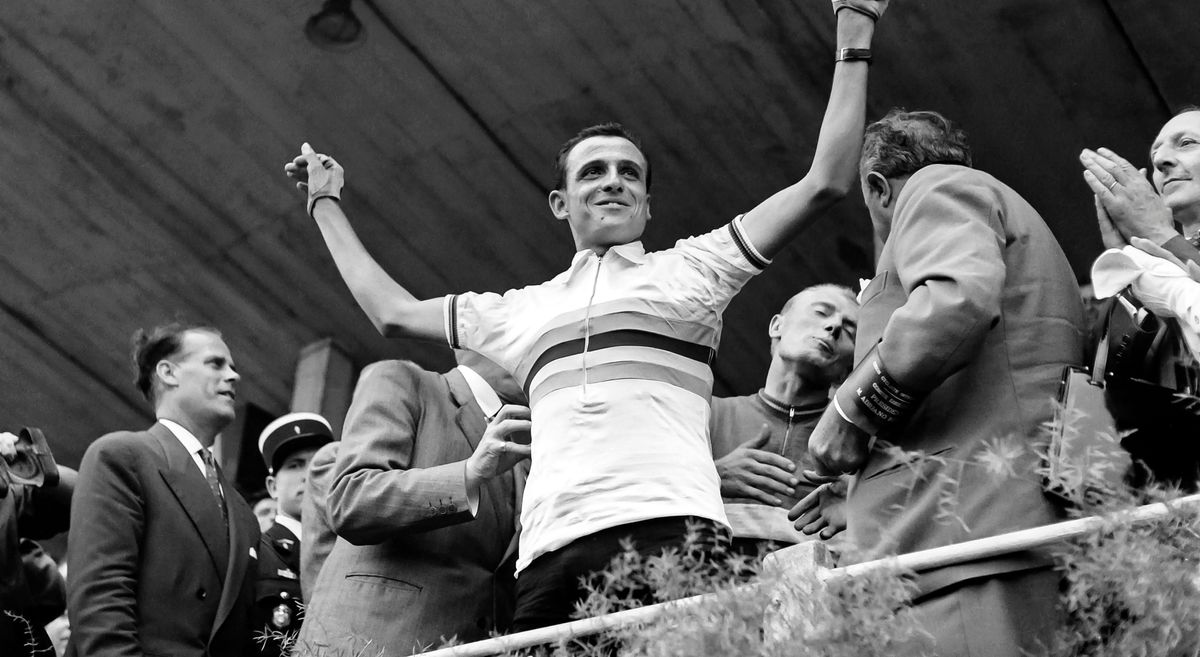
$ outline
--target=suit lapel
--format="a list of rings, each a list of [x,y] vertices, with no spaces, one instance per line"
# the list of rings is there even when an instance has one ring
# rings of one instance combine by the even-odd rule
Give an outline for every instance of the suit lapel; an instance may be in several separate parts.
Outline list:
[[[456,421],[473,454],[487,426],[487,420],[475,397],[465,379],[456,368],[444,375],[450,387],[451,395],[458,408]],[[513,474],[509,472],[485,483],[481,490],[481,494],[487,501],[493,517],[497,519],[501,529],[505,528],[505,520],[510,517],[509,502],[512,489]]]
[[[228,546],[220,544],[224,534],[220,509],[204,477],[200,472],[194,461],[176,437],[164,425],[156,424],[147,432],[156,439],[163,451],[167,466],[160,474],[189,519],[205,547],[220,578],[225,579]]]
[[[250,562],[250,550],[257,541],[257,522],[246,507],[240,496],[225,478],[222,471],[218,467],[218,475],[222,488],[225,492],[229,529],[228,559],[226,573],[214,623],[210,635],[214,636],[232,610],[240,594]],[[249,526],[245,521],[249,515]]]
[[[448,384],[452,398],[457,408],[456,420],[469,449],[473,453],[487,425],[486,420],[468,385],[460,372],[455,369],[446,373],[444,377]]]

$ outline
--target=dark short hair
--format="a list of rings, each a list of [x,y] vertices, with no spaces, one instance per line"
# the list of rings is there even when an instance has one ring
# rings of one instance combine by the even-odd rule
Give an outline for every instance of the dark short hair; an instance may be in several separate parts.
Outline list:
[[[210,326],[176,321],[156,326],[149,331],[138,329],[134,334],[132,340],[133,346],[132,357],[136,374],[135,385],[147,401],[154,402],[154,372],[157,364],[162,360],[176,355],[181,348],[184,335],[191,331],[202,331],[221,336],[220,331]]]
[[[859,168],[862,177],[873,171],[890,178],[911,174],[926,166],[937,164],[955,164],[970,167],[972,163],[971,152],[965,133],[944,116],[934,111],[907,111],[901,108],[894,108],[881,119],[867,126]]]
[[[566,174],[567,160],[570,153],[576,145],[589,138],[596,137],[619,137],[628,140],[638,148],[646,162],[646,186],[649,191],[651,179],[650,164],[649,157],[644,151],[639,140],[621,124],[616,122],[608,122],[590,126],[583,129],[562,145],[556,157],[554,172],[555,178],[553,190],[564,190],[566,186]]]

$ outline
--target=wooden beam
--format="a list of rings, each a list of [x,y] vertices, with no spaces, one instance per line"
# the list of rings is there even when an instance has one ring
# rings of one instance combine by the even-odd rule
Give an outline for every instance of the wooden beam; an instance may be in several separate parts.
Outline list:
[[[329,420],[335,439],[339,439],[352,395],[355,381],[355,370],[348,353],[330,337],[309,344],[302,348],[297,362],[291,407],[292,412],[305,411],[319,414]]]

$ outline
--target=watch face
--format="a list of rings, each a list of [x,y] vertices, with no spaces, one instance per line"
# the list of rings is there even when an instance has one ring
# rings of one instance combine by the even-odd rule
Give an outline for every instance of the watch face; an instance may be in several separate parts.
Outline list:
[[[292,609],[286,604],[280,604],[273,609],[271,623],[274,629],[281,630],[290,627],[292,620]]]

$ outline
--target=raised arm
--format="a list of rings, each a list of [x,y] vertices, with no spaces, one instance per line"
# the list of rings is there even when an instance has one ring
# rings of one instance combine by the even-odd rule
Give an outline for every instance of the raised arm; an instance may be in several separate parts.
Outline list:
[[[846,53],[846,49],[869,49],[874,32],[875,20],[885,12],[889,0],[834,0],[837,23],[837,52],[840,60],[836,62],[830,98],[823,120],[811,168],[800,181],[774,194],[743,217],[742,225],[749,240],[766,258],[771,258],[813,220],[850,192],[857,178],[857,167],[863,136],[869,62],[853,51]],[[851,58],[843,60],[843,52]]]
[[[316,223],[341,275],[357,302],[380,333],[387,337],[405,337],[444,340],[442,299],[419,300],[393,279],[370,254],[360,240],[340,206],[340,193],[344,179],[344,170],[333,158],[317,153],[306,143],[301,146],[301,154],[285,166],[285,172],[297,181],[297,187],[308,194],[308,211]]]

